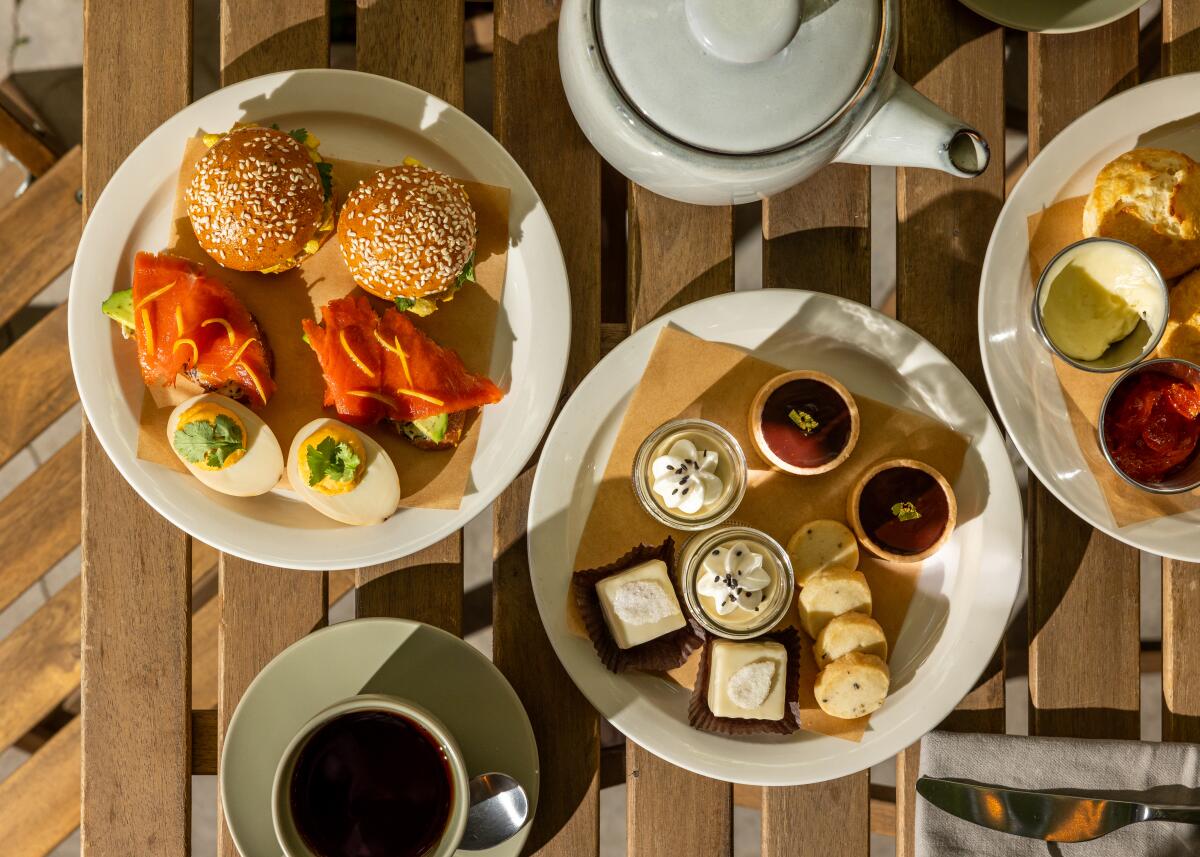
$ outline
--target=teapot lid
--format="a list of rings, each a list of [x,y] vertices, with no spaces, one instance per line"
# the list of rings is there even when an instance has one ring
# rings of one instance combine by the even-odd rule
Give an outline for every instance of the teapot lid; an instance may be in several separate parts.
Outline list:
[[[661,131],[689,145],[719,153],[746,154],[786,148],[819,130],[853,99],[872,68],[883,39],[884,3],[879,0],[604,0],[594,0],[596,35],[609,73],[632,106]]]

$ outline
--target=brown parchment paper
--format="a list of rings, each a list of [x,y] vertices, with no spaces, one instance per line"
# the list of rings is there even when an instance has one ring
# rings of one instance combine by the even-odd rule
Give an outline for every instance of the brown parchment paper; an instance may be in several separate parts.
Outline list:
[[[748,431],[748,413],[755,393],[766,381],[786,370],[731,346],[706,341],[669,326],[662,331],[624,417],[583,532],[574,565],[575,571],[603,565],[626,552],[632,545],[660,543],[672,531],[681,546],[690,534],[671,530],[647,514],[634,495],[630,479],[633,458],[642,440],[662,423],[683,415],[711,420],[729,430],[744,448],[750,472],[747,494],[732,518],[761,529],[784,545],[797,528],[814,519],[845,520],[846,499],[857,477],[880,459],[904,456],[928,462],[953,483],[961,471],[969,440],[938,421],[855,394],[862,422],[859,442],[846,462],[824,475],[801,477],[775,471],[755,453]],[[891,563],[875,558],[862,549],[860,567],[872,590],[873,612],[893,650],[920,574],[921,563]],[[808,636],[801,632],[800,721],[803,729],[856,741],[865,733],[869,718],[843,720],[826,715],[817,705],[812,691],[817,669]],[[695,687],[700,656],[696,651],[683,666],[667,674],[689,690]],[[568,599],[568,625],[577,636],[587,637],[572,600]],[[799,627],[795,604],[781,625]]]
[[[286,451],[299,427],[321,416],[337,417],[335,410],[323,408],[324,385],[316,356],[302,340],[301,318],[319,318],[319,306],[358,289],[343,261],[336,235],[297,269],[274,275],[239,272],[220,267],[198,245],[186,214],[183,193],[205,148],[198,138],[187,142],[176,191],[170,252],[201,263],[234,292],[256,318],[274,352],[276,393],[260,414]],[[471,372],[488,375],[500,298],[504,285],[508,236],[508,189],[462,181],[477,215],[478,232],[475,268],[477,283],[466,283],[451,301],[429,317],[417,320],[417,325],[443,346],[455,349]],[[420,451],[383,424],[364,430],[387,450],[401,478],[402,507],[457,509],[466,490],[479,435],[479,418],[470,421],[458,448],[445,451]],[[138,457],[185,473],[166,438],[166,424],[172,407],[201,390],[181,377],[174,388],[147,388],[141,412]],[[349,191],[363,178],[385,166],[332,159],[335,197],[339,206]],[[493,378],[504,389],[508,378]]]
[[[1100,410],[1105,394],[1121,373],[1089,373],[1071,366],[1055,357],[1052,361],[1066,402],[1076,440],[1090,471],[1095,477],[1117,526],[1121,527],[1153,518],[1183,513],[1200,507],[1200,492],[1169,495],[1156,495],[1141,490],[1124,481],[1107,463],[1099,446],[1098,426]],[[1028,294],[1031,302],[1040,274],[1056,253],[1066,246],[1083,238],[1082,219],[1085,197],[1077,197],[1058,202],[1028,219],[1031,282]],[[1171,312],[1162,341],[1151,357],[1178,357],[1195,361],[1196,353],[1177,353],[1188,338],[1173,336],[1179,324],[1177,313]]]

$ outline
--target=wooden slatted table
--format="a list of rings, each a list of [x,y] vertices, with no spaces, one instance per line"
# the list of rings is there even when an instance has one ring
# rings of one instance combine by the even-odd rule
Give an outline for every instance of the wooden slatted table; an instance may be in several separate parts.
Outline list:
[[[239,696],[262,665],[287,645],[325,623],[329,603],[354,586],[357,615],[412,617],[461,632],[463,583],[461,532],[403,562],[341,574],[289,572],[219,557],[219,598],[191,614],[193,550],[202,551],[148,508],[119,477],[85,424],[83,437],[82,844],[86,855],[183,855],[190,851],[190,773],[214,772],[220,739]],[[666,310],[734,287],[734,211],[682,205],[625,182],[600,161],[571,118],[557,73],[555,4],[541,0],[497,0],[495,6],[494,133],[528,173],[554,219],[569,270],[573,310],[568,392],[611,345]],[[946,353],[984,390],[975,330],[977,283],[986,242],[1004,197],[1004,31],[950,0],[902,0],[903,28],[898,70],[934,100],[982,130],[993,146],[992,166],[974,182],[925,171],[897,171],[896,314]],[[1036,484],[1030,488],[1029,702],[1031,731],[1040,734],[1137,737],[1139,702],[1138,553],[1090,529]],[[494,506],[494,658],[526,704],[539,742],[543,780],[529,853],[578,857],[598,854],[601,760],[598,717],[566,677],[541,629],[529,583],[524,526],[533,462]],[[85,211],[130,149],[192,97],[192,0],[145,0],[136,6],[90,0],[85,13]],[[814,288],[866,302],[871,294],[870,170],[837,165],[762,203],[764,285]],[[1028,36],[1029,158],[1080,112],[1138,79],[1138,16],[1077,36]],[[732,854],[734,789],[669,765],[628,741],[624,763],[628,794],[629,854]],[[407,81],[461,106],[464,93],[463,3],[452,0],[357,0],[357,68]],[[873,802],[878,819],[890,818],[890,807],[872,801],[866,772],[819,786],[737,791],[737,800],[761,805],[764,855],[867,855]],[[328,0],[221,0],[220,68],[223,84],[269,72],[328,64],[330,31]],[[1200,736],[1200,569],[1166,562],[1163,568],[1164,738],[1195,740]],[[1200,3],[1165,0],[1162,46],[1164,74],[1200,68]],[[945,726],[982,731],[1004,730],[1004,650]],[[894,824],[899,855],[911,855],[916,747],[898,757]],[[218,641],[217,694],[193,692],[192,649],[210,646]],[[74,721],[43,752],[66,745],[74,739]],[[60,313],[49,316],[45,336],[62,337]],[[223,828],[218,853],[237,854]],[[679,807],[705,807],[679,824]]]

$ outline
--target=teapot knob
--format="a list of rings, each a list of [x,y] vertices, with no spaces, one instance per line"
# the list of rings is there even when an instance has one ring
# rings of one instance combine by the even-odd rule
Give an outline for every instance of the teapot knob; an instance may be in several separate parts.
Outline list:
[[[799,29],[803,12],[803,0],[740,0],[734,3],[727,0],[685,0],[686,16],[694,37],[712,54],[731,62],[750,63],[764,61],[781,52],[789,45]]]

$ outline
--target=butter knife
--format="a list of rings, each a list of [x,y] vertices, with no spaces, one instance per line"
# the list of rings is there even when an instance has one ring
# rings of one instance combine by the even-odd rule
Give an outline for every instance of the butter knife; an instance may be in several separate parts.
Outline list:
[[[1133,823],[1156,820],[1200,824],[1200,806],[1154,804],[1131,801],[982,785],[969,782],[922,776],[916,783],[917,792],[936,807],[965,820],[995,831],[1053,842],[1083,842],[1098,838]]]

